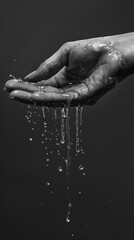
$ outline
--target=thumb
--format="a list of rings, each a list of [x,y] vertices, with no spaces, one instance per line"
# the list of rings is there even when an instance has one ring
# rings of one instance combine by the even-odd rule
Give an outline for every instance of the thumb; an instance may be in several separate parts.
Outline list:
[[[24,80],[27,81],[36,82],[41,80],[45,80],[51,77],[61,70],[64,66],[66,66],[68,58],[70,47],[71,49],[71,43],[69,42],[67,43],[66,43],[56,52],[49,58],[38,67],[38,69],[26,76]]]

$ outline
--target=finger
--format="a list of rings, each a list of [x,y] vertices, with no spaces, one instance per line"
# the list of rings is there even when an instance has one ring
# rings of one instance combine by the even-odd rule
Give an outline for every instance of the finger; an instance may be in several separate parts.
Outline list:
[[[34,84],[29,84],[28,82],[18,81],[17,79],[13,80],[15,79],[7,81],[4,87],[4,91],[5,90],[9,92],[11,92],[13,90],[23,90],[31,92],[39,91],[39,87]]]
[[[88,104],[90,104],[90,100],[92,102],[93,98],[95,102],[95,97],[97,100],[99,96],[100,99],[101,94],[102,96],[104,91],[105,93],[107,86],[107,81],[109,69],[109,65],[107,64],[103,64],[105,65],[102,65],[95,70],[93,74],[91,74],[91,76],[84,81],[85,85],[87,86],[88,92]]]
[[[38,91],[43,92],[61,92],[64,90],[60,89],[54,87],[48,86],[44,86],[40,85],[40,86],[36,84],[31,83],[27,83],[22,81],[21,82],[16,80],[8,80],[10,81],[6,82],[5,86],[5,90],[9,92],[13,91],[14,90],[20,90],[30,92],[40,92]]]
[[[67,79],[66,75],[66,71],[64,66],[58,73],[49,79],[44,81],[38,82],[37,83],[38,87],[40,85],[48,86],[52,86],[56,88],[60,88],[58,89],[62,88],[68,84],[69,84],[69,79]]]
[[[40,65],[38,69],[26,76],[25,79],[27,81],[35,82],[39,81],[43,79],[45,80],[51,77],[57,73],[61,69],[65,66],[67,65],[68,56],[71,44],[70,43],[66,43],[68,44],[65,44],[55,53],[48,59]]]
[[[12,99],[22,102],[38,105],[47,105],[45,106],[51,105],[49,106],[57,105],[66,104],[68,97],[68,95],[54,92],[48,93],[49,92],[45,93],[41,92],[33,93],[20,90],[14,90],[16,91],[12,91],[9,95],[9,98]]]
[[[44,106],[42,105],[51,107],[58,106],[56,107],[64,106],[72,106],[77,105],[78,101],[78,94],[74,93],[76,92],[60,93],[55,92],[47,93],[39,92],[33,93],[20,90],[14,90],[16,91],[12,91],[9,95],[9,98],[20,102],[30,104],[42,106]]]

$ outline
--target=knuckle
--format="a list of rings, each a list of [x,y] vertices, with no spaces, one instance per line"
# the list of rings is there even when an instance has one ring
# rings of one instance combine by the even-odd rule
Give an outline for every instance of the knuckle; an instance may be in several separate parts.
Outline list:
[[[66,42],[61,46],[61,50],[64,50],[69,49],[72,44],[72,42],[68,41],[70,42]]]

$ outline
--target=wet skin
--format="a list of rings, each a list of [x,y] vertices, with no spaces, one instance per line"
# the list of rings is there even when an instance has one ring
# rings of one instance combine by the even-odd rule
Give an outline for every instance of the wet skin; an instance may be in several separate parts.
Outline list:
[[[69,106],[84,105],[91,105],[98,101],[103,95],[114,87],[130,73],[133,66],[133,58],[131,53],[134,48],[131,39],[134,35],[130,33],[131,34],[124,34],[115,36],[98,38],[69,42],[65,44],[53,55],[39,66],[37,70],[26,76],[24,80],[13,79],[6,82],[4,89],[9,92],[9,98],[28,104],[34,104],[43,106],[55,107],[69,105]]]

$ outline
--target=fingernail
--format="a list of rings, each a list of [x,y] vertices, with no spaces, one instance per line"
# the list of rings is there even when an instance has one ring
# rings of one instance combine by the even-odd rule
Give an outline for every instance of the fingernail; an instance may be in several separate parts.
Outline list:
[[[32,78],[33,77],[34,77],[36,71],[33,71],[33,72],[27,75],[24,79],[24,80],[28,80]]]

